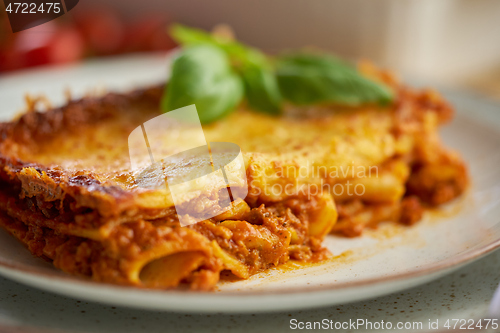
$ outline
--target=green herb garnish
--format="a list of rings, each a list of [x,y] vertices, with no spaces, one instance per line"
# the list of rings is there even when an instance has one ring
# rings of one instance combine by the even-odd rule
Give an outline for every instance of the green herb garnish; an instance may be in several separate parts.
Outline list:
[[[208,33],[205,31],[200,29],[192,28],[177,24],[173,24],[169,31],[172,37],[176,42],[183,46],[203,44],[210,44],[223,50],[230,58],[232,64],[236,67],[244,63],[251,62],[261,65],[265,65],[269,63],[267,56],[257,49],[247,46],[239,42],[219,36]]]
[[[385,86],[363,76],[351,65],[333,56],[307,53],[285,55],[279,59],[277,65],[277,75],[280,89],[285,99],[295,104],[303,105],[330,102],[350,106],[357,106],[369,103],[388,104],[393,98],[392,91]]]
[[[266,65],[264,66],[253,63],[248,63],[241,67],[240,73],[243,79],[245,86],[245,94],[249,105],[252,109],[277,115],[281,113],[282,105],[282,98],[275,73],[271,66]]]
[[[242,80],[231,67],[227,55],[218,48],[212,45],[206,44],[186,47],[179,57],[174,60],[172,67],[172,72],[166,93],[163,97],[161,107],[166,112],[195,103],[202,123],[209,123],[223,117],[234,110],[243,97],[244,90]]]
[[[168,111],[195,103],[202,123],[208,123],[223,117],[233,110],[244,98],[252,109],[276,115],[281,113],[283,100],[300,105],[322,103],[333,103],[350,106],[357,106],[368,103],[387,104],[393,100],[393,93],[388,87],[363,76],[351,65],[333,56],[313,54],[300,52],[275,58],[268,57],[259,50],[230,39],[210,34],[204,31],[175,24],[170,30],[171,35],[183,48],[179,57],[173,61],[171,78],[162,101],[162,110]]]
[[[255,110],[266,112],[272,114],[280,114],[281,106],[282,101],[273,67],[269,58],[260,51],[233,40],[228,40],[215,35],[212,35],[202,30],[187,27],[180,25],[173,25],[170,31],[173,38],[180,44],[184,46],[208,44],[218,48],[225,52],[229,58],[232,67],[240,76],[244,83],[245,89],[245,96],[250,107]]]

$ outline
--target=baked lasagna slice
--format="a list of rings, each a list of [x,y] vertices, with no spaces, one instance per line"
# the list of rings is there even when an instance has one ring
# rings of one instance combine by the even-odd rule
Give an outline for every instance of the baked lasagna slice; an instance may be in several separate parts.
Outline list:
[[[388,106],[341,107],[334,105],[320,105],[302,108],[288,106],[284,116],[277,117],[241,109],[227,117],[203,128],[208,142],[231,142],[240,146],[245,165],[248,194],[245,199],[232,200],[230,209],[213,217],[185,227],[181,226],[168,189],[138,187],[135,169],[131,168],[127,139],[132,131],[145,122],[161,114],[158,107],[164,87],[154,87],[125,94],[110,93],[102,97],[71,101],[65,106],[43,112],[31,110],[12,121],[0,124],[0,224],[25,244],[33,254],[53,262],[54,266],[68,273],[110,283],[155,288],[187,287],[198,290],[209,290],[217,284],[221,271],[229,271],[237,277],[244,279],[257,272],[293,259],[308,262],[321,261],[330,254],[320,243],[330,233],[356,237],[366,227],[384,220],[412,224],[421,218],[423,209],[448,202],[463,192],[467,183],[466,167],[458,156],[441,145],[437,128],[452,117],[452,108],[435,91],[412,91],[380,73],[376,76],[394,87],[398,101]],[[217,204],[220,184],[205,184],[204,210]],[[197,162],[192,161],[179,167],[188,168]]]

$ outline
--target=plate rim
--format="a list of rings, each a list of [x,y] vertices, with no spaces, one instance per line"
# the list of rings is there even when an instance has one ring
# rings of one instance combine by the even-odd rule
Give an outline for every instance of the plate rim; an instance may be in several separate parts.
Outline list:
[[[412,287],[443,275],[481,258],[500,248],[500,237],[486,244],[462,252],[445,259],[418,267],[408,271],[386,276],[381,276],[355,281],[322,283],[318,285],[282,288],[264,291],[260,290],[246,290],[242,289],[236,290],[203,292],[186,290],[166,290],[148,289],[131,286],[121,286],[107,283],[97,282],[87,279],[70,275],[54,269],[58,274],[53,274],[43,271],[43,269],[0,258],[0,275],[14,281],[37,288],[68,296],[71,293],[56,290],[43,283],[36,283],[35,279],[41,277],[48,282],[50,280],[63,283],[69,287],[86,288],[90,287],[94,290],[105,289],[114,292],[123,292],[132,291],[139,292],[146,297],[156,294],[160,294],[166,297],[170,295],[191,298],[215,299],[233,299],[237,297],[239,301],[251,300],[253,298],[261,296],[280,295],[292,296],[303,295],[313,295],[322,292],[331,292],[364,287],[373,288],[395,282],[413,281],[420,278],[421,282],[413,283]],[[448,93],[468,99],[474,103],[490,104],[500,106],[498,102],[483,96],[478,96],[471,92],[458,89],[443,89],[438,86],[444,94]],[[470,115],[461,113],[460,115],[467,118],[480,125],[485,126],[499,133],[500,128],[493,124],[487,124],[484,119],[477,119]],[[138,304],[134,306],[133,301],[118,305],[142,308],[176,310],[167,306],[163,303],[156,306],[145,306]],[[23,274],[29,278],[21,280],[10,276],[16,274]],[[111,301],[99,300],[88,298],[86,299],[113,304],[118,304]],[[277,311],[292,308],[283,303],[283,307],[274,309]],[[2,76],[1,78],[7,80],[18,75]],[[305,308],[314,306],[305,304],[296,308]],[[215,309],[208,309],[204,312],[215,312],[221,310]],[[45,74],[52,70],[44,68],[41,72]],[[37,73],[23,73],[23,75],[36,75]],[[367,296],[361,299],[371,298],[373,296]],[[492,116],[490,111],[484,111]],[[387,294],[394,291],[380,293]],[[335,304],[334,300],[329,304]],[[425,277],[430,277],[426,281]]]

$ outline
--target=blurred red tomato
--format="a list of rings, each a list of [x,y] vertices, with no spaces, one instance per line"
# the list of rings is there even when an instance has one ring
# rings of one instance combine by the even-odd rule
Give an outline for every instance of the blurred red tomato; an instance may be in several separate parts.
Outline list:
[[[22,68],[22,64],[21,60],[17,55],[12,49],[7,47],[6,49],[0,50],[0,72],[5,71],[13,70]]]
[[[13,54],[12,50],[14,41],[14,35],[10,27],[6,12],[4,13],[0,13],[0,71],[4,71],[21,67],[16,62],[17,57]]]
[[[124,25],[115,11],[107,7],[99,6],[91,9],[81,10],[75,9],[73,16],[77,27],[87,43],[87,49],[88,53],[96,55],[107,55],[117,53],[124,40],[125,34],[125,29]]]
[[[47,64],[56,64],[76,61],[82,58],[84,51],[84,43],[82,38],[76,29],[72,26],[59,26],[51,22],[47,23],[15,34],[15,39],[1,53],[1,57],[0,66],[1,70],[10,70]]]
[[[168,50],[175,47],[175,42],[170,37],[167,32],[167,28],[169,24],[169,14],[164,14],[151,13],[144,15],[130,24],[127,29],[127,36],[124,47],[124,50],[129,51],[155,51]]]
[[[141,16],[130,24],[126,26],[118,15],[116,11],[104,6],[99,6],[82,10],[77,8],[68,15],[63,16],[67,19],[52,21],[15,34],[11,32],[6,15],[0,16],[0,71],[12,70],[52,63],[63,63],[76,61],[87,55],[108,55],[126,52],[168,50],[176,46],[166,31],[169,21],[169,15],[165,13],[151,13]],[[72,17],[74,22],[70,23]]]
[[[50,43],[50,61],[53,63],[67,63],[76,61],[82,58],[84,54],[85,45],[84,41],[79,32],[75,28],[71,26],[72,27],[63,27],[56,32],[52,39]]]

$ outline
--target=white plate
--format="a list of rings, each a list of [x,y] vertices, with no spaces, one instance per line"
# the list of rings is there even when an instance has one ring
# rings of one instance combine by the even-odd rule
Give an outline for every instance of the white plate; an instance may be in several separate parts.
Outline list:
[[[197,312],[251,312],[294,309],[351,302],[394,292],[430,281],[482,256],[500,246],[500,154],[498,150],[500,143],[500,106],[464,93],[455,92],[447,94],[458,109],[454,122],[443,130],[444,141],[450,146],[458,149],[469,164],[473,183],[468,195],[436,212],[427,214],[422,222],[412,227],[405,227],[392,224],[383,225],[379,230],[367,232],[363,237],[352,239],[328,236],[324,244],[339,258],[317,265],[274,270],[256,275],[247,280],[220,284],[218,291],[206,293],[173,291],[143,290],[95,283],[66,275],[40,259],[34,257],[20,244],[5,232],[0,231],[0,274],[22,283],[75,298],[140,308]],[[36,93],[43,92],[57,104],[62,102],[62,90],[70,86],[79,96],[96,82],[114,90],[129,89],[136,85],[161,81],[167,71],[166,60],[162,55],[129,57],[92,62],[85,65],[38,70],[0,77],[0,117],[6,119],[21,108],[23,95],[27,92]]]

